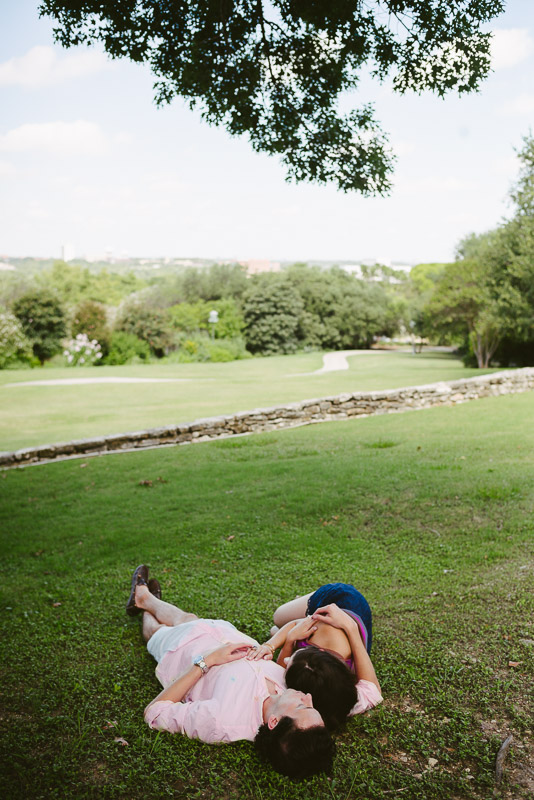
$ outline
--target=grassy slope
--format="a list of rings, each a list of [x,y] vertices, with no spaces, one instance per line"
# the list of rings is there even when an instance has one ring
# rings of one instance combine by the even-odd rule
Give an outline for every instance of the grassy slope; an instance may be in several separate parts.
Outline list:
[[[2,703],[7,724],[1,742],[0,769],[9,798],[92,797],[260,798],[266,800],[297,798],[384,798],[394,794],[423,800],[491,797],[495,754],[509,730],[515,735],[503,796],[528,797],[523,767],[531,722],[526,698],[532,679],[532,625],[533,397],[531,393],[440,409],[317,426],[195,446],[60,463],[1,474],[1,541],[5,567],[2,585]],[[261,640],[267,635],[272,610],[282,601],[330,580],[352,581],[368,596],[374,611],[374,660],[386,700],[378,710],[352,721],[339,739],[334,776],[294,785],[259,764],[248,742],[217,748],[151,731],[142,722],[142,708],[158,689],[136,622],[123,615],[130,570],[144,559],[162,580],[165,597],[201,614],[226,617]],[[437,758],[437,766],[428,770],[428,758]]]
[[[443,354],[424,354],[414,357],[407,352],[361,353],[349,359],[350,370],[319,375],[306,375],[322,366],[322,355],[318,353],[295,356],[282,356],[222,364],[161,365],[67,369],[0,371],[0,451],[99,435],[138,430],[148,427],[190,421],[203,417],[352,391],[367,391],[469,377],[483,372],[465,369],[457,358]],[[152,384],[60,386],[9,386],[5,384],[28,381],[101,376],[115,376],[153,378],[178,378],[184,382]]]

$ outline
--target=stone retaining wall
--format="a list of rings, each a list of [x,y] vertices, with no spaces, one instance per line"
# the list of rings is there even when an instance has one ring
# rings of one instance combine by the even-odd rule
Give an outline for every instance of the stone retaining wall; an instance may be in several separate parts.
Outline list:
[[[0,468],[16,467],[54,460],[145,448],[201,442],[224,437],[291,427],[318,422],[429,408],[433,406],[450,406],[484,397],[523,392],[534,389],[534,368],[522,368],[461,380],[383,391],[364,393],[345,393],[337,396],[306,400],[286,405],[237,413],[230,415],[202,419],[189,423],[114,435],[0,453]]]

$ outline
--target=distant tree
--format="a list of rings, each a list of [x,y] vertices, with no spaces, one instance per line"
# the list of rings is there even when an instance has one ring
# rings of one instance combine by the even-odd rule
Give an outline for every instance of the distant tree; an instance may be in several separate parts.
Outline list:
[[[447,265],[437,283],[433,294],[424,310],[433,329],[436,333],[444,332],[457,341],[468,341],[475,356],[479,368],[488,368],[503,335],[504,327],[500,314],[498,304],[492,295],[491,286],[491,276],[487,266],[476,259],[455,262]]]
[[[32,351],[31,343],[24,334],[20,322],[15,315],[4,308],[0,308],[0,370],[10,366],[18,361],[29,361]]]
[[[268,273],[255,276],[243,297],[243,314],[245,322],[244,334],[248,349],[253,353],[260,353],[266,355],[295,352],[298,346],[298,334],[299,318],[304,308],[303,301],[299,293],[284,276]]]
[[[297,264],[288,268],[284,273],[303,299],[304,309],[299,320],[299,337],[303,344],[328,349],[369,347],[377,335],[389,335],[399,326],[394,305],[383,285],[362,280],[337,267],[326,270],[301,264]]]
[[[72,265],[62,261],[55,261],[51,269],[46,269],[35,276],[35,281],[39,287],[53,289],[60,300],[65,305],[74,305],[86,300],[113,305],[117,304],[131,293],[146,287],[147,283],[130,272],[126,273],[109,272],[106,268],[95,272],[86,267]]]
[[[496,314],[499,322],[500,340],[494,356],[501,363],[534,364],[534,138],[530,135],[524,137],[522,149],[518,153],[520,164],[519,176],[510,193],[510,198],[516,210],[511,219],[504,222],[497,228],[478,236],[472,234],[461,241],[458,247],[459,256],[484,264],[485,286],[491,300],[492,320]]]
[[[231,135],[247,135],[254,150],[280,156],[287,168],[289,180],[336,184],[339,188],[369,194],[388,192],[393,159],[370,103],[343,115],[339,110],[339,100],[357,87],[360,73],[366,71],[380,82],[391,76],[393,89],[398,92],[430,90],[441,96],[454,89],[460,94],[477,90],[490,69],[490,33],[482,32],[482,26],[504,10],[504,0],[378,0],[364,3],[359,0],[229,0],[205,1],[117,0],[41,0],[40,12],[56,19],[55,39],[66,47],[87,43],[99,43],[113,58],[126,57],[138,63],[148,63],[156,76],[156,102],[164,105],[180,95],[210,123],[225,126]]]
[[[13,312],[20,321],[24,334],[32,343],[33,352],[42,364],[46,359],[50,358],[61,350],[61,340],[66,336],[66,318],[64,310],[54,293],[44,290],[37,292],[30,292],[19,298],[13,305]]]
[[[100,344],[103,357],[108,353],[111,332],[108,325],[106,309],[103,304],[89,300],[85,300],[78,304],[74,311],[71,326],[71,332],[74,337],[78,334],[86,333],[90,340],[95,340]]]
[[[147,343],[153,353],[158,357],[164,356],[172,344],[172,339],[168,317],[165,313],[145,307],[137,303],[129,303],[122,308],[115,322],[114,330],[130,334]]]
[[[188,302],[194,302],[198,300],[210,301],[225,298],[232,298],[237,299],[241,297],[247,286],[247,275],[246,268],[236,264],[215,264],[207,268],[188,268],[180,277],[179,283],[184,300]]]
[[[387,295],[383,287],[377,284],[369,284],[354,278],[351,282],[347,282],[342,300],[336,310],[334,320],[340,335],[340,345],[344,348],[370,348],[375,338],[381,336],[391,335],[397,327],[392,308]]]

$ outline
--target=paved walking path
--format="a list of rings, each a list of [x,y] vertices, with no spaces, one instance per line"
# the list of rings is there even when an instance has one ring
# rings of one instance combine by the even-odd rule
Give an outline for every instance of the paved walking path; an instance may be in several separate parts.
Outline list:
[[[109,377],[74,378],[42,380],[8,383],[3,386],[48,386],[102,384],[168,383],[175,382],[187,382],[193,380],[192,378],[150,378],[128,377]],[[347,357],[357,355],[375,354],[382,351],[370,350],[347,350],[327,353],[323,355],[323,366],[314,372],[306,373],[297,373],[287,377],[305,376],[349,369]],[[213,380],[204,378],[203,380]]]
[[[182,382],[190,381],[193,379],[182,378],[149,378],[127,377],[94,377],[92,378],[79,378],[57,379],[34,381],[7,383],[3,386],[49,386],[72,385],[97,384],[108,384],[159,383]]]

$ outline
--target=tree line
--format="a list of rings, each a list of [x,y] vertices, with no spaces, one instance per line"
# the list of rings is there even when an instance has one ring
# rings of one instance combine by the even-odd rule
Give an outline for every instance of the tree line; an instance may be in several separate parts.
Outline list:
[[[359,278],[339,267],[323,268],[296,263],[281,271],[250,276],[239,264],[215,264],[205,268],[190,268],[147,279],[134,274],[99,271],[59,262],[28,277],[7,272],[0,281],[0,368],[25,364],[38,365],[62,353],[68,364],[120,364],[160,359],[175,361],[225,361],[257,355],[285,354],[314,349],[369,349],[379,339],[410,335],[428,343],[455,345],[467,363],[480,367],[534,364],[534,138],[526,136],[519,154],[520,174],[510,193],[513,216],[485,234],[467,236],[457,246],[457,259],[449,264],[418,264],[408,275],[385,268],[368,268]]]
[[[0,365],[41,364],[63,352],[69,363],[121,364],[162,358],[179,361],[225,361],[257,355],[286,354],[308,349],[334,349],[370,347],[376,337],[393,335],[398,327],[397,302],[385,286],[358,279],[339,268],[323,269],[298,263],[278,273],[266,273],[249,277],[241,265],[215,264],[205,269],[189,268],[181,272],[143,281],[131,273],[118,275],[104,271],[97,273],[57,261],[52,269],[36,273],[31,280],[10,276],[0,289]],[[99,344],[92,357],[89,349],[80,363],[81,336],[86,346]]]

